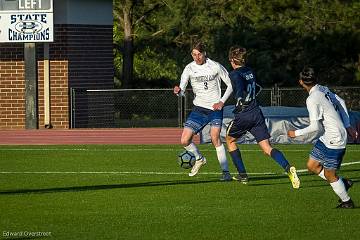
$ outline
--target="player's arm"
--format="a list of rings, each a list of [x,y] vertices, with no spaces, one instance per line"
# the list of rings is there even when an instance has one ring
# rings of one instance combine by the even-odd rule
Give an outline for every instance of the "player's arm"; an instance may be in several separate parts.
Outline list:
[[[190,78],[189,74],[189,70],[188,67],[186,67],[183,72],[181,76],[180,84],[179,86],[175,86],[173,90],[174,94],[178,96],[184,96],[185,90],[188,84],[189,78]]]
[[[292,138],[294,138],[298,136],[300,136],[313,132],[319,131],[321,128],[321,124],[319,120],[313,120],[315,121],[311,121],[309,126],[305,128],[296,130],[289,130],[288,132],[288,136]]]
[[[289,130],[288,132],[288,136],[293,138],[298,136],[302,136],[303,135],[321,130],[321,124],[320,120],[322,119],[322,112],[321,107],[320,105],[313,102],[307,101],[307,106],[309,114],[310,123],[309,126],[306,127],[302,129],[294,130]]]
[[[262,83],[261,79],[256,78],[255,94],[256,97],[263,89],[264,84]]]
[[[243,105],[247,92],[247,89],[245,83],[246,82],[240,74],[237,74],[233,72],[232,71],[229,75],[231,82],[233,87],[234,97],[236,100],[235,106],[237,107]]]
[[[335,101],[334,101],[337,106],[337,108],[341,117],[343,123],[346,129],[349,136],[355,141],[356,141],[358,137],[358,133],[355,128],[352,127],[350,123],[350,119],[348,111],[344,100],[336,94],[332,94],[335,99]]]
[[[214,104],[213,107],[214,110],[220,110],[223,108],[224,104],[231,94],[233,90],[232,87],[231,81],[229,77],[229,75],[227,71],[223,66],[219,64],[219,75],[221,79],[226,85],[227,87],[224,93],[219,102]]]
[[[226,85],[227,87],[225,92],[224,93],[224,94],[220,100],[221,102],[225,103],[226,101],[230,96],[233,91],[233,90],[230,78],[229,79],[229,74],[225,68],[221,65],[220,66],[220,76],[222,80]]]
[[[338,101],[338,107],[341,118],[349,136],[355,141],[358,139],[358,133],[355,128],[352,127],[350,123],[350,119],[348,111],[344,100],[337,95],[335,93],[335,96]]]
[[[334,94],[335,100],[336,98],[336,103],[342,120],[345,127],[346,128],[347,128],[351,127],[350,122],[350,120],[347,108],[344,100],[338,96],[339,95]]]
[[[354,128],[351,126],[346,128],[347,132],[351,138],[355,141],[358,139],[359,135],[355,128]]]

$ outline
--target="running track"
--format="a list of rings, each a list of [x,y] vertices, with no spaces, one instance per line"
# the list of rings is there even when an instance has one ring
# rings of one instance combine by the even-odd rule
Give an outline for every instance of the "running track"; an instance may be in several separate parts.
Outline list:
[[[180,144],[180,140],[182,129],[180,128],[125,128],[121,129],[95,129],[57,130],[53,129],[47,130],[48,129],[35,130],[0,130],[0,145],[46,145],[57,144],[61,145],[68,144],[142,144],[140,145],[149,144]],[[199,136],[195,136],[194,141],[195,143],[199,143]]]

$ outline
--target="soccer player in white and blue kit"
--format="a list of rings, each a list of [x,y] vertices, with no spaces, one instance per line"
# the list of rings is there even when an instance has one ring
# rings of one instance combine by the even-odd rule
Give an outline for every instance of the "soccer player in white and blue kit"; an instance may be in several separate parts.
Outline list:
[[[192,140],[194,135],[198,133],[208,124],[210,124],[210,133],[212,144],[215,146],[217,155],[223,174],[221,180],[230,181],[232,178],[229,171],[225,148],[220,138],[220,134],[222,126],[223,114],[223,107],[225,102],[232,93],[232,86],[226,69],[218,63],[208,58],[207,58],[203,42],[197,42],[193,45],[191,53],[193,61],[186,66],[181,76],[180,85],[173,88],[176,95],[183,95],[188,84],[190,81],[195,98],[193,101],[194,106],[185,123],[181,138],[181,143],[187,151],[193,152],[197,160],[188,176],[195,176],[201,167],[206,164],[206,160]],[[221,95],[221,80],[225,83],[227,87],[222,97]]]
[[[329,182],[333,190],[342,202],[336,208],[354,208],[354,204],[349,195],[348,190],[352,185],[352,181],[344,178],[338,177],[336,172],[340,167],[346,149],[347,137],[347,132],[352,138],[357,139],[357,133],[355,129],[351,127],[348,113],[344,100],[332,92],[326,87],[318,84],[313,68],[305,67],[301,73],[299,83],[309,94],[306,104],[309,113],[310,125],[302,129],[288,131],[288,137],[297,137],[312,132],[324,130],[323,134],[317,141],[310,154],[307,164],[308,170],[318,175]]]

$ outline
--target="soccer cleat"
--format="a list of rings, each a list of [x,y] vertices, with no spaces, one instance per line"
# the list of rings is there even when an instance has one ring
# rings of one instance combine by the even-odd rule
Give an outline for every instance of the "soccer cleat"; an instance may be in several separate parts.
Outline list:
[[[206,160],[205,157],[203,157],[201,158],[195,162],[195,164],[192,168],[190,173],[188,175],[191,177],[196,175],[202,166],[206,164]]]
[[[300,180],[297,175],[296,168],[293,166],[291,166],[288,173],[289,178],[292,184],[293,188],[298,189],[300,186]]]
[[[355,208],[353,201],[351,199],[345,202],[341,202],[336,208],[344,208],[346,209]]]
[[[240,176],[240,174],[231,178],[234,178],[232,179],[238,181],[243,184],[247,184],[248,182],[248,178],[247,174],[241,174]]]
[[[348,191],[353,185],[353,181],[349,179],[345,178],[342,178],[342,180],[345,186],[346,191]]]
[[[231,174],[227,171],[223,171],[222,176],[220,179],[220,181],[232,181],[233,178],[232,178]]]

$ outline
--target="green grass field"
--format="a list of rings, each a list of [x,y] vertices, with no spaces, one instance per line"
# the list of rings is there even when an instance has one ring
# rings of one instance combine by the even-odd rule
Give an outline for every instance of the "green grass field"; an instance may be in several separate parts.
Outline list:
[[[181,151],[181,147],[173,145],[130,146],[110,145],[86,145],[82,146],[0,146],[0,239],[171,239],[338,239],[360,239],[360,208],[350,209],[335,209],[338,199],[328,184],[316,176],[308,174],[305,170],[306,162],[311,145],[276,145],[300,171],[301,189],[293,190],[287,177],[276,163],[261,152],[257,145],[241,145],[243,158],[251,177],[248,185],[243,185],[237,182],[219,182],[220,173],[215,151],[211,145],[199,146],[209,163],[203,167],[200,174],[192,178],[187,176],[187,171],[180,168],[176,163],[177,153]],[[353,179],[356,185],[349,192],[355,203],[360,207],[360,145],[349,145],[340,174]],[[232,173],[234,168],[229,157]]]

